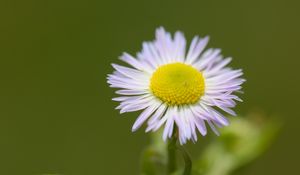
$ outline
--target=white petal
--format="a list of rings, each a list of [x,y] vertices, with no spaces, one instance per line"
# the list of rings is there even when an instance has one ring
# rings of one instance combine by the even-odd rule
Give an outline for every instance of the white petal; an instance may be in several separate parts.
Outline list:
[[[195,36],[192,40],[192,41],[189,48],[186,58],[186,63],[191,63],[191,61],[192,63],[191,56],[193,53],[197,43],[198,43],[199,37],[200,36]]]
[[[211,76],[213,74],[217,73],[217,71],[219,71],[232,61],[232,58],[227,58],[225,59],[224,59],[218,63],[210,70],[205,72],[206,76]]]
[[[191,110],[193,113],[195,117],[194,116],[194,121],[198,130],[201,134],[201,135],[205,136],[207,133],[207,131],[203,118],[200,113],[196,113],[194,109],[193,111],[192,107]]]
[[[175,110],[171,107],[170,106],[163,117],[162,117],[153,130],[154,131],[158,130],[166,121],[170,116],[171,118],[172,112],[173,114],[172,110]]]
[[[112,85],[117,84],[123,84],[121,83],[126,84],[137,85],[141,85],[145,86],[149,85],[149,81],[150,81],[147,77],[147,79],[136,80],[126,77],[127,78],[117,76],[115,75],[111,75],[107,78],[109,79],[106,81]]]
[[[175,34],[174,41],[175,53],[174,53],[176,60],[180,62],[184,62],[186,46],[186,40],[183,33],[181,32],[176,32]]]
[[[166,141],[166,140],[170,134],[170,132],[172,136],[174,122],[173,117],[171,114],[170,116],[167,120],[164,130],[163,135],[163,140]]]
[[[155,47],[153,43],[149,43],[148,45],[149,49],[149,52],[153,55],[153,59],[154,58],[157,65],[158,66],[162,65],[163,64],[163,60],[161,58],[161,56],[160,56],[158,51]]]
[[[218,75],[216,75],[212,77],[205,77],[207,82],[225,82],[239,77],[243,75],[243,73],[241,69],[237,69],[239,70],[228,70],[225,72],[219,72]],[[205,73],[204,74],[205,76]]]
[[[148,124],[149,125],[153,124],[154,122],[161,118],[161,117],[165,111],[167,107],[167,105],[163,104],[162,104],[151,118],[149,119]]]
[[[151,96],[148,96],[150,97],[136,99],[128,100],[125,101],[120,104],[121,109],[120,113],[136,111],[141,109],[143,109],[153,104],[154,103],[156,103],[155,97]]]
[[[190,139],[192,135],[192,133],[190,125],[190,121],[189,121],[192,116],[193,115],[189,112],[191,111],[186,108],[183,108],[183,114],[185,115],[181,116],[184,120],[185,128],[185,132],[187,139]]]
[[[117,89],[116,94],[125,95],[142,95],[150,92],[146,90],[118,90]]]
[[[142,112],[135,122],[132,128],[132,130],[133,132],[137,130],[148,118],[158,107],[161,104],[157,103],[152,104],[154,105],[149,106],[146,110]]]
[[[124,107],[121,107],[120,113],[131,112],[138,111],[144,109],[148,107],[152,104],[152,100],[150,98],[149,100],[142,103],[136,104],[128,104],[126,105],[125,103]],[[120,106],[123,105],[122,103]]]
[[[155,71],[157,66],[155,61],[154,61],[153,57],[150,56],[149,53],[143,52],[139,52],[141,53],[137,53],[137,57],[141,62],[141,63],[143,66],[147,71],[147,73],[152,74],[153,72],[154,71]]]
[[[188,64],[192,64],[199,56],[202,52],[206,46],[209,40],[209,37],[207,36],[204,38],[199,40],[199,43],[198,40],[198,36],[196,36],[192,41],[189,51],[187,55],[186,63]]]
[[[200,105],[209,113],[211,117],[213,117],[212,121],[213,119],[213,121],[217,121],[221,123],[222,125],[227,126],[229,123],[228,119],[222,115],[222,114],[215,110],[211,107],[203,104]]]
[[[129,54],[127,53],[123,53],[123,54],[119,59],[127,63],[135,68],[140,70],[144,70],[144,68],[142,64],[135,58]]]
[[[204,67],[206,67],[213,62],[215,62],[218,57],[218,56],[221,51],[220,49],[210,49],[208,50],[207,50],[195,64],[193,64],[195,68],[196,67],[198,70],[202,70],[206,68]]]
[[[126,67],[115,64],[112,64],[113,67],[119,72],[124,75],[133,79],[140,80],[142,80],[146,78],[147,77],[148,77],[150,76],[141,71]]]
[[[208,120],[207,122],[215,134],[218,136],[220,135],[219,131],[218,131],[212,122]]]
[[[159,52],[160,56],[161,54],[161,59],[163,59],[165,63],[169,63],[171,58],[170,55],[170,47],[169,43],[171,43],[171,37],[169,33],[165,32],[164,28],[161,27],[156,30],[156,40],[154,44],[156,48]]]
[[[133,99],[137,99],[147,97],[151,95],[143,95],[141,96],[126,96],[116,97],[111,100],[116,101],[124,101],[132,99],[133,101]]]
[[[148,127],[146,128],[146,132],[148,132],[154,129],[155,129],[159,122],[161,118],[164,114],[167,108],[167,105],[164,104],[163,103],[151,117],[148,121],[147,124],[148,122]]]

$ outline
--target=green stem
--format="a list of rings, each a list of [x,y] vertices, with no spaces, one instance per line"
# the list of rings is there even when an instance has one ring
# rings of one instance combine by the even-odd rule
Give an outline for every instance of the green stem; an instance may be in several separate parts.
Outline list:
[[[168,170],[167,174],[170,175],[176,171],[176,143],[177,141],[176,132],[174,132],[172,137],[170,141],[169,140],[168,149],[168,163],[167,172]]]
[[[183,175],[191,175],[192,166],[192,162],[190,157],[188,153],[183,146],[179,145],[181,146],[178,146],[178,148],[182,154],[185,164],[185,166],[184,170]]]
[[[178,130],[174,129],[172,137],[169,142],[168,145],[168,158],[167,171],[167,175],[171,175],[177,170],[176,163],[176,150],[178,149],[181,153],[184,160],[185,164],[183,175],[191,175],[192,166],[192,162],[190,157],[188,153],[182,145],[178,145],[177,147],[177,139],[178,139],[177,135],[177,131]]]

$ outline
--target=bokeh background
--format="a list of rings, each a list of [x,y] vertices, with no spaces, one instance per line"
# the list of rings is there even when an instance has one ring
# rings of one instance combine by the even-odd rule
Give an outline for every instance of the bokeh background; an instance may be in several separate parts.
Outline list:
[[[241,96],[246,101],[237,107],[237,112],[243,115],[256,111],[261,111],[269,117],[277,117],[283,124],[283,128],[273,146],[261,157],[247,168],[239,173],[244,175],[287,174],[298,174],[300,157],[299,124],[299,102],[300,80],[299,76],[300,10],[300,0],[251,0],[246,1],[236,0],[218,1],[188,0],[184,1],[176,0],[87,0],[83,1],[35,0],[1,0],[0,5],[0,44],[0,175],[30,175],[53,174],[78,175],[137,175],[139,171],[138,165],[140,154],[150,138],[142,129],[135,133],[131,133],[131,127],[137,115],[133,113],[120,115],[114,108],[117,104],[110,100],[115,95],[106,82],[106,75],[112,72],[111,62],[120,63],[118,57],[124,50],[134,54],[141,49],[142,40],[153,40],[155,27],[163,26],[170,31],[183,30],[189,42],[194,35],[210,35],[211,39],[209,46],[222,48],[224,56],[233,56],[232,67],[243,68],[247,81],[244,87],[245,94]],[[208,137],[200,139],[197,144],[190,144],[191,152],[201,149],[213,134]]]

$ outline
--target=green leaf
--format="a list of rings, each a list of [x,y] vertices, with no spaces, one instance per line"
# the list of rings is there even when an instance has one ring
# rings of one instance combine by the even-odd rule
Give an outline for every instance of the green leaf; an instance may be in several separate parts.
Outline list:
[[[161,131],[157,131],[159,132],[152,133],[151,136],[151,144],[144,150],[141,161],[141,167],[142,175],[165,175],[166,170],[167,158],[167,144],[162,140],[161,135]]]
[[[195,164],[194,168],[199,174],[212,175],[228,175],[240,168],[250,163],[266,151],[266,150],[270,145],[273,141],[279,130],[280,126],[279,122],[271,120],[264,121],[264,117],[257,115],[252,115],[246,118],[239,117],[234,119],[230,125],[230,126],[221,129],[221,136],[216,138],[211,144],[209,144],[203,152],[199,160]]]

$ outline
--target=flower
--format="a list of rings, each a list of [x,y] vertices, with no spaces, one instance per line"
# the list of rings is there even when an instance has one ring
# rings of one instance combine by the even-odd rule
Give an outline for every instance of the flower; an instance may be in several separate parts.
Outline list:
[[[173,37],[161,27],[156,30],[156,39],[152,42],[144,42],[142,51],[137,54],[136,58],[127,53],[123,54],[120,59],[131,66],[131,68],[115,64],[111,64],[115,70],[112,74],[108,75],[108,82],[112,88],[120,88],[115,93],[122,96],[112,99],[121,103],[116,109],[120,109],[120,113],[143,110],[133,125],[132,131],[136,131],[143,123],[147,122],[146,132],[152,131],[156,131],[164,125],[163,139],[171,138],[175,127],[177,128],[180,143],[185,144],[188,140],[197,141],[197,131],[204,137],[207,133],[206,123],[218,135],[217,127],[227,126],[229,123],[228,119],[219,111],[221,110],[231,115],[236,116],[235,112],[230,108],[236,107],[236,101],[242,101],[235,93],[241,91],[241,84],[246,80],[240,77],[243,75],[242,69],[234,70],[226,66],[231,62],[231,58],[224,58],[220,53],[220,49],[210,49],[204,51],[210,37],[201,38],[195,35],[186,54],[186,40],[182,32],[177,31]]]

